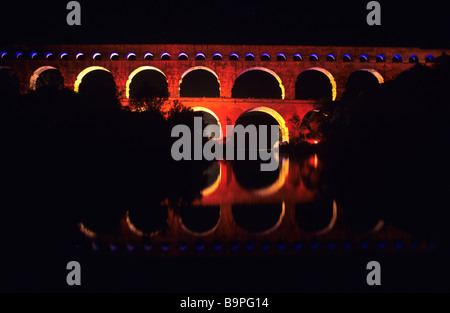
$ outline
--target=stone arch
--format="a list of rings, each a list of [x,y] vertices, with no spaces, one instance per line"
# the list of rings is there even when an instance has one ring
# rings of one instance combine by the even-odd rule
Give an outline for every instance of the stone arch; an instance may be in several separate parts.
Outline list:
[[[206,86],[206,88],[217,89],[209,95],[209,93],[201,93],[204,94],[208,94],[208,97],[220,97],[221,91],[221,86],[220,81],[217,74],[214,71],[207,67],[203,66],[196,66],[189,69],[182,74],[179,83],[179,96],[183,96],[182,93],[182,87],[184,78],[195,73],[195,71],[205,71],[209,74],[211,74],[210,77],[214,76],[216,80],[215,82],[208,82],[208,86]],[[205,97],[200,95],[199,95],[199,97]],[[215,83],[217,83],[217,86],[215,86]],[[196,72],[199,73],[201,72]]]
[[[219,124],[220,132],[220,138],[224,137],[223,136],[222,127],[222,125],[219,118],[213,111],[209,109],[204,107],[197,106],[192,108],[192,110],[195,112],[204,112],[212,116],[216,119],[217,123],[218,126]]]
[[[287,125],[286,127],[286,122],[282,116],[276,111],[268,107],[260,106],[261,107],[256,107],[246,111],[241,114],[242,115],[246,113],[253,112],[262,112],[268,114],[274,118],[278,123],[280,125],[280,129],[282,137],[282,142],[290,143],[289,142],[289,131]]]
[[[168,84],[166,75],[159,69],[155,67],[151,66],[141,66],[133,71],[129,76],[129,77],[126,83],[126,98],[130,98],[130,86],[132,82],[134,77],[138,74],[144,71],[155,71],[158,73],[162,74],[164,77],[167,89]]]
[[[334,101],[336,99],[337,91],[337,87],[336,82],[332,74],[327,70],[323,68],[317,67],[313,67],[305,70],[300,73],[297,77],[297,79],[295,85],[295,92],[296,94],[295,98],[298,99],[304,99],[304,95],[302,94],[306,91],[302,89],[302,85],[300,81],[302,75],[304,76],[306,72],[306,74],[313,73],[309,71],[315,71],[321,73],[327,77],[330,84],[330,100]],[[314,99],[317,100],[319,99]]]
[[[109,73],[111,72],[107,69],[103,67],[97,66],[92,66],[87,68],[86,68],[79,73],[76,80],[74,84],[74,91],[77,93],[79,93],[79,88],[82,81],[85,76],[90,73],[97,70],[105,71]]]
[[[250,205],[246,204],[234,205],[232,207],[232,214],[235,221],[238,226],[247,232],[262,235],[269,234],[278,228],[283,220],[285,215],[285,202],[280,203],[268,204],[254,204]]]
[[[182,229],[186,232],[192,235],[197,236],[205,236],[210,234],[214,232],[217,228],[219,224],[221,217],[221,211],[219,205],[202,205],[200,206],[188,205],[186,206],[181,206],[179,219]]]
[[[64,80],[62,76],[60,71],[56,68],[52,66],[43,66],[34,71],[34,72],[30,78],[30,83],[29,88],[34,91],[42,87],[50,87],[60,89],[64,88]],[[55,76],[42,79],[41,75],[45,73],[45,72],[49,73],[50,72],[54,73]]]
[[[252,67],[250,68],[245,70],[239,74],[234,82],[234,84],[232,90],[232,94],[237,92],[235,88],[238,81],[241,78],[248,73],[252,72],[253,71],[262,71],[269,74],[278,82],[278,86],[280,89],[281,97],[279,98],[284,99],[285,97],[285,89],[283,85],[282,81],[278,74],[271,70],[267,68],[263,67]],[[232,95],[233,98],[236,98],[236,95]]]
[[[380,85],[384,83],[384,79],[382,75],[377,71],[373,69],[369,68],[363,68],[352,72],[349,76],[347,80],[346,87],[346,94],[357,94],[362,91],[362,90]]]
[[[330,201],[322,200],[317,201],[319,202],[296,204],[295,207],[295,217],[297,224],[303,231],[316,235],[322,235],[332,230],[336,223],[337,217],[337,205],[335,200]],[[331,210],[328,209],[331,203]]]

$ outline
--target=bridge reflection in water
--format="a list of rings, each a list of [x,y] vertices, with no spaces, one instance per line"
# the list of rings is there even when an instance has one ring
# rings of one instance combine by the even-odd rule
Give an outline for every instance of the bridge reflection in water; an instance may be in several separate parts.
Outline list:
[[[317,153],[302,159],[290,159],[286,156],[281,156],[279,170],[272,172],[261,172],[256,161],[222,161],[213,163],[205,172],[207,179],[207,186],[202,192],[202,197],[191,204],[176,209],[171,207],[151,208],[144,212],[129,210],[121,221],[116,235],[102,235],[80,223],[80,229],[88,245],[92,245],[95,250],[99,249],[116,251],[121,246],[123,250],[169,256],[209,254],[224,255],[246,253],[321,253],[371,250],[391,251],[399,247],[416,249],[422,247],[411,241],[410,235],[385,222],[375,215],[365,215],[362,207],[356,218],[345,213],[345,209],[331,196],[323,176],[325,165]]]

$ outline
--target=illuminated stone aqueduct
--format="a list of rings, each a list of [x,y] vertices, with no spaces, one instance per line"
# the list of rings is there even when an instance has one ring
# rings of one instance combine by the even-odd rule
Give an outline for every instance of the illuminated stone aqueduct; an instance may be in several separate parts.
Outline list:
[[[289,130],[286,121],[294,114],[302,116],[317,105],[317,100],[335,100],[340,98],[351,80],[360,80],[365,77],[379,84],[394,78],[400,73],[410,68],[415,63],[433,63],[435,58],[447,51],[406,47],[354,47],[320,46],[244,45],[205,45],[157,44],[153,45],[47,45],[33,46],[17,45],[0,47],[0,71],[9,71],[7,77],[17,77],[22,93],[50,84],[59,84],[79,92],[85,78],[100,71],[110,75],[124,104],[137,93],[132,90],[137,79],[159,79],[169,96],[169,100],[179,100],[186,105],[207,112],[216,118],[224,131],[225,125],[234,123],[241,114],[250,110],[265,112],[275,118],[280,125],[284,141],[289,141]],[[38,81],[49,71],[58,72],[58,82],[51,82],[48,78]],[[209,89],[204,91],[197,85],[206,83]],[[152,80],[143,85],[151,88]]]

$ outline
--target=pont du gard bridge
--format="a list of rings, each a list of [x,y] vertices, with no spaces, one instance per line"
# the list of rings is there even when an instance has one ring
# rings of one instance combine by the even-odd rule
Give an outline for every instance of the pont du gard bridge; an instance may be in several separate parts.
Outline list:
[[[348,86],[367,84],[381,84],[396,77],[400,73],[412,67],[414,63],[433,63],[435,58],[447,51],[436,49],[423,49],[416,47],[374,47],[254,45],[172,44],[76,45],[52,44],[32,46],[24,45],[0,46],[0,67],[2,83],[8,85],[8,91],[15,90],[22,93],[48,86],[66,87],[82,94],[84,89],[104,91],[107,84],[114,85],[124,106],[133,98],[161,96],[168,96],[168,101],[178,100],[182,104],[213,116],[225,132],[225,125],[232,124],[244,113],[257,111],[269,114],[279,122],[284,142],[289,140],[289,130],[288,119],[296,114],[301,118],[321,101],[339,99]]]

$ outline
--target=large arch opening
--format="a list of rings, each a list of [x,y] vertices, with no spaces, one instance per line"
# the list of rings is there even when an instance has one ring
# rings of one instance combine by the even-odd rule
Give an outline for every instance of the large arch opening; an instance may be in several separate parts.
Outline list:
[[[195,235],[199,235],[203,236],[212,233],[217,228],[220,218],[220,206],[216,205],[204,205],[200,206],[184,206],[180,207],[180,218],[183,229],[187,232]]]
[[[195,116],[203,117],[202,118],[203,124],[206,125],[218,125],[220,130],[219,138],[222,138],[222,126],[218,116],[211,110],[207,108],[203,107],[193,107],[194,115]],[[212,133],[212,137],[216,136]]]
[[[77,77],[74,87],[74,91],[80,94],[80,96],[89,101],[97,103],[97,105],[116,106],[117,104],[117,91],[114,79],[110,71],[102,67],[97,66],[93,66],[83,70]]]
[[[232,98],[246,98],[269,99],[284,99],[285,95],[285,89],[279,76],[275,72],[263,67],[253,67],[242,72],[235,81],[232,90]]]
[[[246,231],[254,233],[267,234],[275,230],[281,223],[284,217],[285,211],[285,203],[267,204],[250,204],[232,205],[232,214],[237,225]]]
[[[60,71],[54,67],[50,66],[44,66],[37,69],[33,74],[30,79],[30,89],[34,91],[41,89],[55,89],[59,90],[64,88],[64,79]]]
[[[142,66],[132,72],[129,77],[126,84],[126,97],[139,99],[140,98],[165,98],[169,96],[168,85],[167,79],[165,75],[162,71],[157,68],[150,66]]]
[[[335,101],[337,92],[336,87],[336,83],[332,74],[328,71],[322,68],[318,67],[314,67],[306,70],[300,73],[297,78],[295,85],[295,98],[301,100],[330,100]]]
[[[346,94],[351,95],[358,95],[360,92],[378,87],[379,86],[384,83],[384,79],[380,73],[373,69],[359,69],[359,70],[352,72],[349,76],[347,80],[346,87]]]
[[[209,68],[201,66],[197,66],[186,71],[181,77],[180,83],[179,92],[180,97],[203,97],[216,98],[220,97],[220,83],[217,74]]]
[[[20,81],[18,76],[16,72],[10,68],[8,67],[4,67],[0,66],[0,97],[10,96],[14,96],[19,94],[20,90]]]

